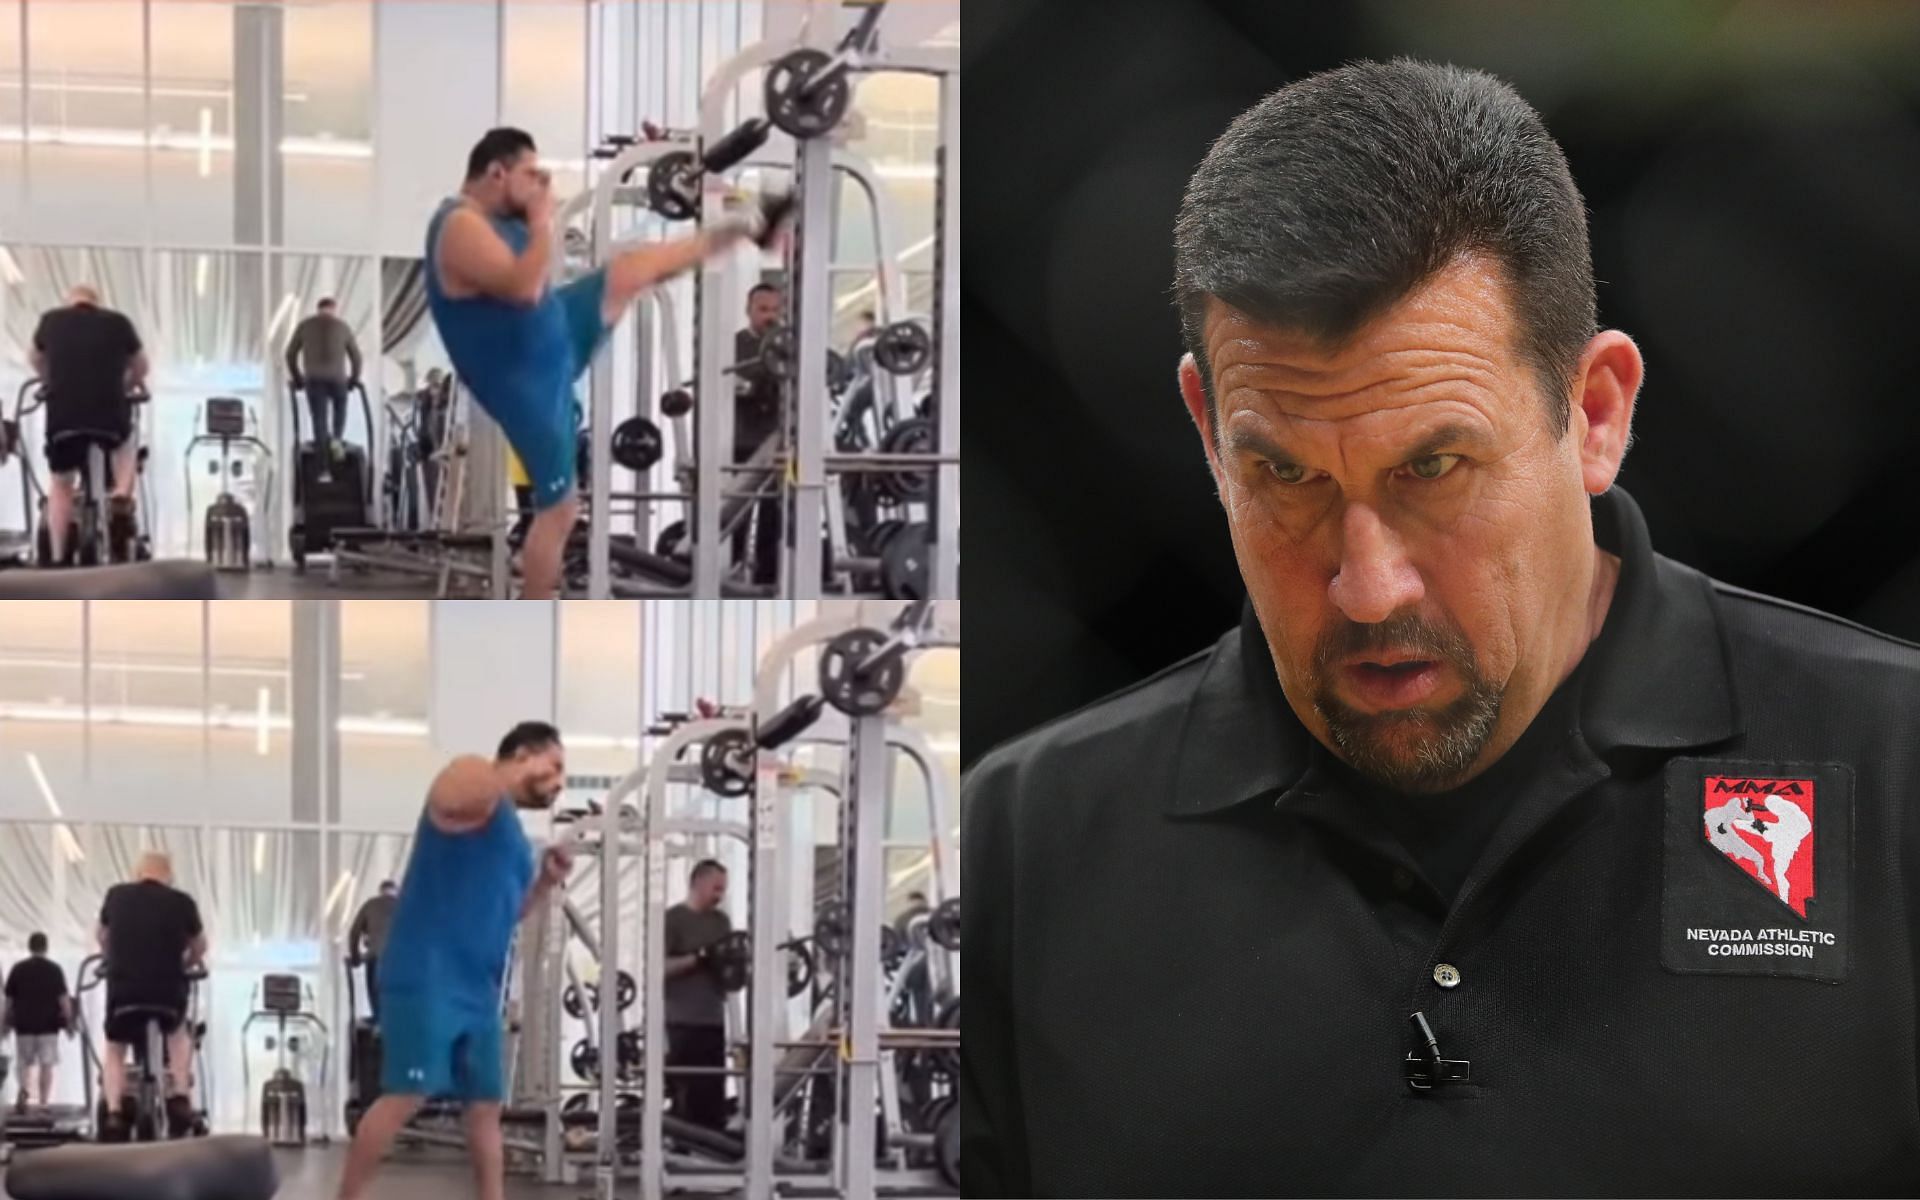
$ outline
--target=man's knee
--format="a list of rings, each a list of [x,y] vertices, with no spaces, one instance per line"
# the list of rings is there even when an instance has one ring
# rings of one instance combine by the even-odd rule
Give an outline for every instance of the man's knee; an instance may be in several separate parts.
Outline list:
[[[570,493],[558,501],[538,511],[534,518],[534,524],[550,532],[557,526],[561,529],[571,529],[576,520],[579,509],[579,497]]]

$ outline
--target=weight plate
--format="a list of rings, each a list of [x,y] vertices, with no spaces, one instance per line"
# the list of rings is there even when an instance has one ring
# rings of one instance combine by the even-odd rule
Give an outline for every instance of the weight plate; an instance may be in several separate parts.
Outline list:
[[[815,84],[814,79],[832,60],[832,56],[818,49],[802,48],[788,53],[768,68],[765,77],[763,95],[767,116],[777,128],[798,139],[814,138],[829,132],[844,118],[851,99],[851,90],[847,72],[843,68]]]
[[[586,1020],[587,1012],[580,988],[571,984],[564,989],[562,1001],[564,1009],[568,1015],[576,1019]]]
[[[687,150],[676,150],[663,155],[654,161],[648,172],[646,185],[649,204],[653,211],[669,221],[689,220],[697,216],[701,173],[694,153]]]
[[[935,943],[950,951],[960,951],[960,898],[952,898],[943,902],[930,916],[927,927],[928,935]]]
[[[580,1092],[569,1097],[562,1105],[562,1111],[566,1113],[578,1113],[590,1111],[592,1102],[592,1097],[590,1093]]]
[[[812,955],[802,942],[793,942],[786,945],[787,959],[788,993],[790,998],[806,994],[812,985],[815,969]]]
[[[701,753],[702,782],[707,789],[723,797],[731,798],[746,795],[752,786],[751,766],[743,766],[752,762],[752,738],[746,729],[725,729],[704,742]]]
[[[925,367],[930,359],[932,347],[928,331],[916,322],[908,320],[893,323],[885,327],[877,337],[874,348],[874,362],[882,369],[897,375],[908,375],[916,373]]]
[[[597,1048],[584,1038],[573,1045],[569,1055],[569,1065],[576,1076],[584,1081],[593,1082],[599,1079],[599,1056]]]
[[[744,931],[735,931],[709,947],[705,953],[705,960],[723,991],[731,993],[744,989],[750,980],[752,948],[751,936]]]
[[[886,633],[870,629],[852,629],[834,638],[821,649],[819,668],[820,693],[835,707],[849,716],[872,716],[884,711],[898,696],[905,682],[904,654],[898,649],[861,670],[861,666],[889,641]]]
[[[931,422],[915,416],[893,426],[881,440],[880,451],[887,454],[932,454],[935,448],[936,432]],[[924,501],[930,493],[933,467],[905,467],[877,475],[877,482],[882,492],[898,502]]]
[[[795,341],[791,328],[776,325],[768,330],[761,341],[759,363],[767,375],[777,380],[786,380],[794,375]]]
[[[643,1065],[639,1030],[626,1030],[619,1034],[617,1040],[617,1057],[620,1073],[624,1077],[639,1071]]]
[[[694,395],[686,389],[675,389],[664,394],[661,398],[659,407],[662,414],[669,418],[675,418],[691,412],[694,406]]]
[[[682,521],[675,521],[663,528],[656,540],[655,551],[660,557],[675,558],[684,561],[690,559],[690,548],[682,542],[686,533],[686,523]]]
[[[846,953],[848,922],[845,904],[834,902],[823,906],[817,912],[814,933],[814,942],[829,956],[838,957]]]
[[[624,1012],[630,1009],[637,999],[637,986],[634,977],[624,970],[618,973],[616,992],[616,1010]]]
[[[883,555],[888,541],[906,526],[906,522],[896,519],[887,519],[876,524],[866,537],[867,553],[877,557]]]
[[[921,600],[928,598],[931,590],[930,576],[931,560],[929,541],[930,531],[927,523],[917,522],[906,526],[888,540],[881,553],[884,594],[888,599]]]
[[[610,457],[615,464],[632,471],[641,472],[649,470],[662,459],[664,451],[664,439],[659,427],[643,416],[633,416],[615,427],[610,448]]]

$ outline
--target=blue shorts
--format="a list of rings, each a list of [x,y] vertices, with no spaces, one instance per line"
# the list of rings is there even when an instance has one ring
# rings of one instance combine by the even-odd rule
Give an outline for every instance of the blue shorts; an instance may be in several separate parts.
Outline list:
[[[575,413],[574,382],[586,371],[609,333],[602,315],[606,284],[604,267],[553,289],[564,314],[571,360],[552,395],[510,405],[482,402],[524,465],[532,486],[535,510],[546,510],[574,495],[577,477],[578,432]]]
[[[504,1101],[504,1044],[501,1012],[478,1005],[457,1005],[432,996],[383,994],[378,1019],[382,1048],[382,1091],[388,1094],[460,1099],[468,1102]]]

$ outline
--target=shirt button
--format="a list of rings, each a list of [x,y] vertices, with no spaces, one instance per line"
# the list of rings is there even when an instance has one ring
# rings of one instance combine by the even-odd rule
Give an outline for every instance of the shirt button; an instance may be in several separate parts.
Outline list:
[[[1395,867],[1392,876],[1392,884],[1395,890],[1403,892],[1408,890],[1413,886],[1414,880],[1412,873],[1403,867]]]
[[[1450,964],[1444,962],[1435,965],[1432,972],[1432,979],[1441,987],[1450,989],[1456,987],[1461,981],[1461,975],[1457,968]]]

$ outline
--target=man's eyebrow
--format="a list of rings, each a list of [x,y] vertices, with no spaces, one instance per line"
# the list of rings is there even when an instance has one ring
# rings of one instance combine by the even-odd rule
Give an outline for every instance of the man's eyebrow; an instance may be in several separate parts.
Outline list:
[[[1422,436],[1396,459],[1400,462],[1408,462],[1453,448],[1478,449],[1486,447],[1490,441],[1481,429],[1471,424],[1459,421],[1448,421]],[[1256,430],[1236,429],[1227,435],[1227,450],[1236,455],[1254,455],[1279,464],[1299,466],[1299,461],[1275,440]]]
[[[1489,445],[1489,439],[1479,427],[1461,421],[1448,421],[1421,438],[1404,454],[1400,456],[1402,461],[1411,461],[1457,447],[1468,449],[1482,449]]]

